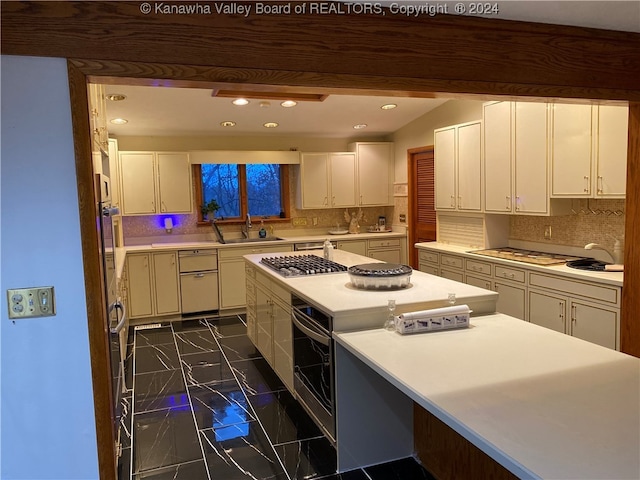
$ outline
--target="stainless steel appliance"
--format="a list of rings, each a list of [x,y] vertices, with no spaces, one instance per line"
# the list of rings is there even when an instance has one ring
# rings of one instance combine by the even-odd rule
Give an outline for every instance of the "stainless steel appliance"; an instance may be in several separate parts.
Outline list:
[[[183,313],[192,313],[219,310],[218,287],[218,272],[217,251],[213,249],[205,249],[203,250],[187,250],[178,252],[179,261],[181,304]]]
[[[556,265],[583,258],[569,255],[557,254],[507,247],[488,249],[471,251],[468,253],[473,253],[496,258],[500,258],[527,263],[539,265]]]
[[[120,439],[122,410],[121,398],[123,393],[128,391],[125,378],[125,367],[128,321],[124,306],[117,294],[117,275],[116,270],[118,263],[113,221],[113,216],[119,214],[119,210],[111,205],[109,177],[101,174],[95,174],[95,190],[98,196],[96,209],[98,236],[100,241],[99,248],[99,253],[102,265],[104,292],[106,302],[105,309],[107,324],[104,329],[107,334],[110,347],[109,352],[109,360],[111,367],[111,387],[112,395],[111,402],[114,407],[113,430],[117,448],[115,454],[119,456],[121,443]]]
[[[335,445],[335,397],[334,374],[334,344],[331,336],[332,326],[332,317],[303,299],[292,295],[293,351],[294,377],[294,388],[298,401],[314,420],[331,442]]]
[[[261,263],[271,268],[283,276],[296,276],[313,275],[333,273],[346,272],[347,267],[336,262],[315,255],[307,254],[271,257],[265,257],[261,259]]]

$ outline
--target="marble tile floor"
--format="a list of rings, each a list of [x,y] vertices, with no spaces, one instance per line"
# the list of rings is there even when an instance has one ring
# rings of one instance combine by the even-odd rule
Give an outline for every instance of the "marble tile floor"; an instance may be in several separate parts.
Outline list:
[[[173,322],[158,328],[131,331],[127,363],[127,385],[131,390],[124,395],[122,401],[123,410],[121,435],[123,451],[119,463],[119,480],[240,480],[298,480],[408,480],[433,478],[411,457],[393,462],[337,474],[335,449],[296,401],[247,337],[243,315],[224,317],[211,317]]]

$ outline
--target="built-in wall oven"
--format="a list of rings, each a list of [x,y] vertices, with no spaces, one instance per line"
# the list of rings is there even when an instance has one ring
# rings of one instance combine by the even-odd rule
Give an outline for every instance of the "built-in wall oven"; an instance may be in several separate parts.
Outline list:
[[[335,445],[335,402],[334,379],[334,345],[331,335],[333,326],[331,317],[313,305],[301,298],[292,295],[293,351],[294,377],[294,389],[299,402],[311,416],[331,442]]]

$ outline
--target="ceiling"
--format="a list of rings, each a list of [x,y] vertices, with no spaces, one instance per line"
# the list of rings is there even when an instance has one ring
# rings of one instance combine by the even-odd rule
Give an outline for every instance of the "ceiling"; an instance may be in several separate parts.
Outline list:
[[[233,105],[230,98],[214,97],[210,89],[129,86],[107,86],[107,93],[120,93],[127,96],[125,101],[107,103],[108,120],[118,117],[128,119],[127,125],[109,125],[109,133],[116,136],[258,136],[262,135],[355,138],[388,135],[445,102],[440,99],[344,95],[330,95],[323,102],[305,101],[292,108],[281,108],[279,100],[251,99],[248,105],[240,107]],[[485,16],[493,18],[640,32],[640,0],[628,1],[541,1],[512,0],[498,2],[499,13]],[[280,124],[277,128],[267,129],[262,125],[268,121]],[[381,106],[388,103],[397,104],[397,108],[382,111]],[[235,121],[234,127],[222,127],[220,122]],[[352,128],[358,124],[367,124],[366,128],[359,130]],[[267,100],[270,106],[260,105]],[[420,4],[425,2],[404,2]]]
[[[258,136],[262,135],[354,138],[386,135],[391,133],[443,103],[447,99],[434,99],[348,95],[330,95],[323,101],[300,101],[295,107],[285,108],[280,105],[281,100],[249,99],[250,104],[243,106],[232,105],[232,98],[214,97],[211,89],[130,86],[108,86],[105,93],[118,93],[126,95],[126,99],[118,102],[108,101],[107,114],[109,122],[114,118],[128,119],[127,125],[116,125],[109,123],[109,133],[116,136]],[[396,108],[384,111],[380,106],[391,103],[396,104]],[[263,125],[268,122],[277,122],[279,127],[266,129]],[[234,127],[223,127],[220,123],[229,121],[236,122]],[[352,127],[359,124],[367,124],[366,128],[357,130]]]

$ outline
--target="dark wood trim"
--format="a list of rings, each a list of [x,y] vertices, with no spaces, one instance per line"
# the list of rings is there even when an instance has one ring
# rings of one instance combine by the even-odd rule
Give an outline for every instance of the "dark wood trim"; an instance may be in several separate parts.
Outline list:
[[[96,228],[97,196],[95,188],[91,150],[91,138],[87,97],[87,83],[86,76],[72,64],[68,62],[70,97],[78,194],[82,251],[85,283],[85,293],[94,403],[94,410],[98,452],[98,466],[101,479],[116,479],[115,440],[113,429],[115,414],[112,396],[110,353],[108,322],[105,306],[105,291],[102,283],[103,273],[99,250],[99,240]]]
[[[183,14],[141,13],[141,2],[22,1],[2,3],[2,52],[7,54],[48,56],[182,66],[183,76],[206,74],[207,67],[217,67],[218,74],[228,68],[226,82],[238,84],[251,83],[251,77],[261,78],[260,84],[304,86],[314,77],[319,86],[344,77],[337,87],[353,87],[356,76],[360,88],[386,90],[533,96],[539,94],[545,97],[640,100],[640,64],[636,61],[640,47],[640,34],[453,15],[422,16],[414,17],[389,13],[328,15],[324,14],[241,15],[219,14]],[[170,78],[160,72],[139,71],[131,77]],[[216,2],[199,2],[215,10]]]
[[[640,103],[632,102],[629,106],[629,125],[626,198],[625,213],[625,219],[624,286],[622,292],[621,323],[620,341],[621,345],[620,351],[640,358],[640,323],[637,318],[640,310]]]
[[[417,456],[424,467],[438,480],[482,480],[486,479],[497,480],[514,480],[518,478],[440,420],[414,402],[414,445]]]

